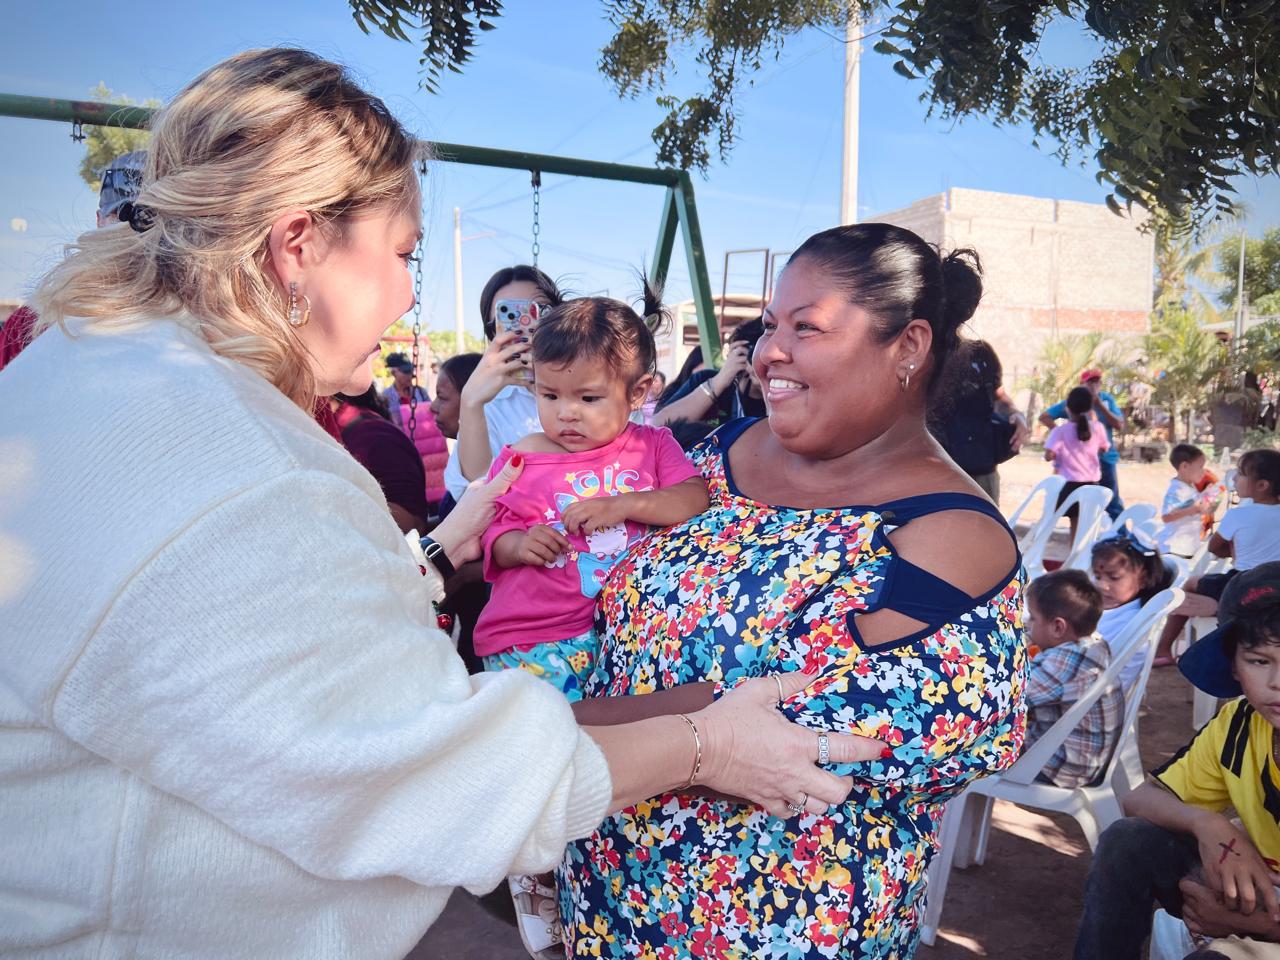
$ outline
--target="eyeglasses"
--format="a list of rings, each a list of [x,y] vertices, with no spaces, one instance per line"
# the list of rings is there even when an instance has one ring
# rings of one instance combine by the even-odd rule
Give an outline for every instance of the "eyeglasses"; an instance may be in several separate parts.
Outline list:
[[[1159,552],[1158,547],[1154,540],[1144,532],[1125,526],[1115,533],[1098,541],[1095,547],[1105,544],[1115,544],[1143,557],[1152,557],[1157,556]]]

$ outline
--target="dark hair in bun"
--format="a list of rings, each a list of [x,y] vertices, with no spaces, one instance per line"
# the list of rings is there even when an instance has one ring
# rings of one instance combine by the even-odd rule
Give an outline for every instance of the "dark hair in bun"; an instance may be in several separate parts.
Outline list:
[[[945,256],[913,232],[888,223],[864,223],[833,228],[811,236],[791,255],[789,263],[805,259],[829,274],[844,290],[850,302],[862,307],[876,319],[879,342],[886,343],[897,337],[912,319],[924,319],[933,331],[931,388],[959,340],[959,330],[974,314],[982,295],[981,264],[977,252],[969,248],[954,250]]]

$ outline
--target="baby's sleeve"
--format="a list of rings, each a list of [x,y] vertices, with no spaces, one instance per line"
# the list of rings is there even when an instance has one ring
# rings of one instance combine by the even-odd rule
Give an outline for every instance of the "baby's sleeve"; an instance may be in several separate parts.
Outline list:
[[[667,427],[652,428],[651,444],[655,461],[656,485],[660,488],[669,487],[701,474],[699,469],[687,456]]]

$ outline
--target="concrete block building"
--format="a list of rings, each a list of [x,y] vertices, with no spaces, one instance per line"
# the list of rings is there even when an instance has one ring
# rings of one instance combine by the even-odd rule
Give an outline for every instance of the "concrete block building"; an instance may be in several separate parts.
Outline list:
[[[985,295],[967,333],[993,344],[1001,358],[1010,388],[1036,364],[1045,341],[1056,333],[1067,334],[1099,331],[1118,343],[1132,342],[1148,331],[1154,279],[1154,239],[1133,220],[1113,214],[1105,205],[1049,199],[957,188],[913,202],[909,207],[866,218],[902,226],[945,248],[973,247],[983,260]]]

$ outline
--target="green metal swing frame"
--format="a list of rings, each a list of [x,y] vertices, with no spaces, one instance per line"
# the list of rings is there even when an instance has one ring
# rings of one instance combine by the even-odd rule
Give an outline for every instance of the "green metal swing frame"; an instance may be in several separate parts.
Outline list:
[[[658,286],[666,284],[677,233],[682,237],[702,350],[708,364],[718,366],[721,361],[721,347],[692,181],[688,171],[671,168],[654,168],[470,145],[431,141],[418,141],[423,156],[430,161],[529,171],[530,175],[555,174],[665,187],[657,240],[650,269],[650,278]],[[147,127],[155,111],[151,108],[86,101],[26,96],[0,93],[0,116],[70,123],[77,127],[84,125],[109,126],[139,129]]]

